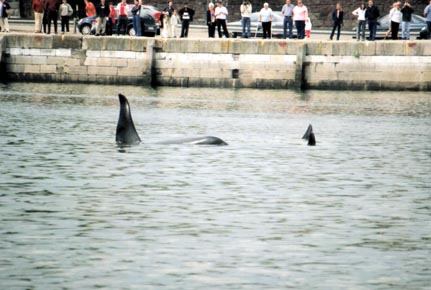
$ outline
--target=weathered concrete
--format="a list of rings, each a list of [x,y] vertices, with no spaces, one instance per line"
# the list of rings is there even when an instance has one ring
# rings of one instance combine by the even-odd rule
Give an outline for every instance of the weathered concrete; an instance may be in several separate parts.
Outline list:
[[[49,36],[11,33],[3,36],[0,40],[0,47],[5,53],[1,60],[6,65],[4,70],[9,80],[20,81],[48,81],[175,86],[234,87],[289,89],[378,89],[401,90],[431,90],[431,41],[394,41],[364,42],[348,41],[344,42],[316,41],[217,39],[165,39],[118,37]]]

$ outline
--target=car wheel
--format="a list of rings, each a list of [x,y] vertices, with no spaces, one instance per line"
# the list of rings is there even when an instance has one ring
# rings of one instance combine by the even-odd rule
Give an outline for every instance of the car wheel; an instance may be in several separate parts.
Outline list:
[[[238,37],[238,33],[234,32],[232,34],[232,38],[237,38]]]
[[[86,24],[82,26],[81,29],[81,34],[85,35],[89,35],[91,32],[91,26],[88,24]]]
[[[133,27],[131,27],[128,31],[128,35],[131,36],[135,36],[136,35],[135,31]]]

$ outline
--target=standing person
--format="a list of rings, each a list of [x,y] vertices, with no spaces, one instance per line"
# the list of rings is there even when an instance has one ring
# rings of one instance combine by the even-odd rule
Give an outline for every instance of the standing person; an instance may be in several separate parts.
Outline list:
[[[86,16],[89,17],[96,15],[96,10],[94,4],[88,0],[84,0],[85,4],[85,6]]]
[[[112,35],[113,33],[113,27],[116,21],[116,10],[113,4],[111,2],[109,5],[109,13],[107,25],[107,29],[106,34],[108,35]]]
[[[399,26],[402,21],[401,4],[400,2],[396,2],[395,4],[394,2],[394,6],[390,11],[389,16],[390,14],[391,24],[391,39],[393,40],[397,40],[398,38],[398,36]]]
[[[241,14],[242,20],[241,18],[242,28],[242,37],[245,38],[250,38],[251,36],[250,25],[251,27],[251,22],[250,18],[252,13],[252,7],[251,3],[247,0],[246,0],[241,4],[240,9]]]
[[[408,0],[406,0],[404,3],[402,10],[401,8],[402,18],[402,26],[401,24],[402,32],[402,39],[406,40],[410,40],[410,24],[413,12],[414,12],[414,10],[411,6]]]
[[[298,39],[304,39],[305,35],[305,22],[308,17],[308,11],[307,6],[303,5],[302,0],[298,0],[296,5],[293,10],[293,20],[295,21],[295,25],[297,30],[297,35]]]
[[[178,14],[179,14],[182,24],[181,29],[181,33],[180,37],[183,38],[187,38],[188,36],[189,26],[191,21],[192,22],[193,21],[193,17],[195,12],[194,10],[188,7],[188,2],[185,2],[183,8],[179,10]]]
[[[1,32],[9,32],[8,14],[10,9],[10,5],[4,0],[0,0],[0,22]]]
[[[140,13],[142,3],[141,0],[136,0],[134,1],[135,5],[131,10],[132,15],[133,19],[133,27],[135,32],[135,36],[142,36],[141,26],[141,22]]]
[[[213,3],[209,3],[208,8],[206,15],[206,19],[208,28],[208,37],[210,38],[214,38],[215,36],[215,32],[216,22],[214,5]]]
[[[374,41],[376,36],[377,26],[377,20],[380,16],[380,14],[379,10],[372,0],[369,0],[365,15],[367,20],[368,20],[368,24],[370,33],[369,40]]]
[[[180,22],[179,16],[178,15],[177,10],[174,10],[172,15],[171,18],[171,23],[170,21],[172,35],[171,36],[171,37],[176,38],[177,36],[177,26]]]
[[[169,1],[167,6],[163,9],[162,13],[163,17],[163,31],[162,35],[163,37],[167,37],[172,34],[171,30],[171,26],[170,23],[171,23],[170,19],[174,10],[173,3],[172,1]]]
[[[270,9],[268,3],[264,3],[264,5],[259,14],[259,22],[263,23],[262,24],[263,35],[263,39],[269,38],[270,40],[271,38],[271,26],[273,15],[271,7]]]
[[[97,5],[96,9],[97,19],[96,36],[99,35],[104,35],[105,33],[106,28],[107,24],[107,17],[108,17],[110,13],[110,9],[105,0],[101,0],[99,5]]]
[[[117,6],[116,8],[118,16],[117,35],[121,35],[120,34],[121,30],[122,32],[121,34],[126,34],[127,30],[128,17],[130,13],[130,9],[127,3],[126,4],[126,0],[122,0]]]
[[[44,10],[44,0],[33,0],[32,7],[32,9],[34,13],[35,21],[35,25],[34,32],[37,33],[41,33],[42,31],[42,25]]]
[[[46,8],[45,12],[47,15],[47,34],[50,34],[51,32],[51,22],[53,22],[54,26],[54,33],[57,34],[57,28],[58,10],[57,1],[55,0],[46,0]]]
[[[70,4],[66,2],[68,1],[66,0],[62,0],[62,4],[60,5],[59,9],[61,20],[61,31],[63,35],[65,32],[69,32],[69,17],[73,14],[73,10]]]
[[[344,13],[343,11],[340,3],[338,3],[337,2],[336,7],[332,14],[333,26],[333,28],[330,36],[330,40],[332,40],[336,29],[337,29],[337,41],[338,41],[340,37],[340,33],[341,27],[343,24],[343,17]]]
[[[431,0],[429,2],[429,5],[426,6],[424,10],[424,16],[426,17],[427,29],[428,33],[427,36],[429,40],[431,36]]]
[[[285,39],[287,38],[292,39],[293,20],[292,19],[294,6],[295,5],[291,4],[291,0],[286,0],[286,4],[284,4],[281,11],[283,18],[283,38]]]
[[[218,0],[217,2],[217,6],[215,9],[216,24],[218,32],[219,38],[222,38],[222,35],[221,28],[223,28],[223,33],[227,39],[228,37],[229,39],[229,35],[226,24],[227,14],[228,16],[228,11],[226,7],[224,7],[221,0]]]
[[[365,38],[365,33],[366,23],[365,14],[366,10],[365,3],[361,3],[359,8],[358,8],[351,13],[357,17],[357,31],[356,35],[357,41],[359,41],[361,35],[364,42]]]

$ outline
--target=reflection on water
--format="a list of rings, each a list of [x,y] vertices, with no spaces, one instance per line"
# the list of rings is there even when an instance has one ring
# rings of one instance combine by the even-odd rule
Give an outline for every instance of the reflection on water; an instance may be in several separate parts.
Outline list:
[[[2,289],[91,289],[95,288],[134,289],[428,289],[431,282],[431,185],[431,131],[431,98],[425,93],[348,92],[310,91],[302,95],[290,91],[163,88],[155,90],[137,87],[74,85],[14,84],[0,87],[0,284]],[[120,149],[114,144],[119,92],[129,96],[137,129],[144,144]],[[152,144],[161,140],[206,134],[219,136],[230,144],[223,147]],[[318,144],[310,148],[300,139],[309,123],[313,124]]]

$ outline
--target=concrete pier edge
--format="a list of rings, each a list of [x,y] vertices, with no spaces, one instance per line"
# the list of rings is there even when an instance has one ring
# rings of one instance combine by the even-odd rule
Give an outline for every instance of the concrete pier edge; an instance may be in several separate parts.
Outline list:
[[[298,89],[322,89],[377,90],[431,90],[431,41],[379,41],[375,42],[339,41],[264,40],[258,39],[174,39],[123,37],[101,37],[74,35],[49,35],[18,33],[0,34],[0,49],[1,81],[40,81],[136,85],[247,88]]]

